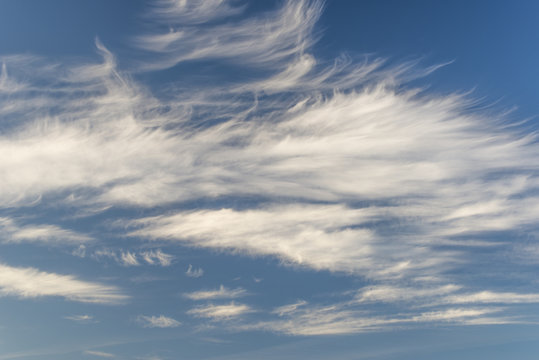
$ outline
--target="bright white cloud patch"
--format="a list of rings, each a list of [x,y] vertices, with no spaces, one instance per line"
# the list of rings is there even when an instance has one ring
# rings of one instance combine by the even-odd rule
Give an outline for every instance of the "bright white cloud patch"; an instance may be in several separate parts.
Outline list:
[[[137,319],[140,324],[144,327],[153,328],[171,328],[180,326],[181,324],[180,322],[174,319],[163,315],[157,316],[150,316],[140,315]]]
[[[56,296],[63,297],[68,300],[81,302],[94,303],[112,304],[124,302],[129,298],[121,292],[121,290],[113,286],[98,283],[82,281],[71,275],[63,275],[45,272],[32,268],[27,268],[11,267],[0,263],[0,295],[5,296],[14,296],[22,298],[34,298],[46,296]]]

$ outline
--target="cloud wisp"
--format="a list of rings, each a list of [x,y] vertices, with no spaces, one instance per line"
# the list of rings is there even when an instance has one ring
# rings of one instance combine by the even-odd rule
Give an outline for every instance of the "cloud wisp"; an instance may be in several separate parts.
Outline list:
[[[185,273],[187,277],[197,278],[202,277],[204,274],[204,270],[201,268],[194,268],[190,263]]]
[[[246,290],[242,288],[229,289],[221,285],[219,289],[213,290],[202,290],[194,292],[188,293],[183,294],[186,298],[197,301],[198,300],[226,299],[233,299],[245,296],[248,294]]]
[[[85,315],[75,315],[65,316],[64,318],[75,322],[84,323],[94,323],[99,322],[91,315],[83,314]]]
[[[195,317],[207,318],[213,321],[221,321],[232,320],[237,318],[245,314],[255,311],[247,305],[243,304],[238,304],[231,302],[232,303],[217,305],[213,304],[201,305],[193,308],[186,313]]]
[[[139,36],[135,41],[136,46],[153,53],[152,61],[144,65],[144,69],[166,69],[186,60],[227,59],[236,63],[240,62],[248,65],[267,68],[275,67],[294,59],[314,43],[313,28],[322,11],[322,3],[318,1],[300,1],[286,1],[280,9],[255,18],[231,22],[223,22],[222,20],[241,13],[244,7],[231,5],[229,1],[218,1],[183,3],[172,1],[160,1],[149,16],[159,25],[164,25],[159,32]],[[202,27],[192,26],[202,22],[206,24]]]
[[[166,267],[171,265],[174,258],[174,256],[166,253],[159,249],[155,250],[143,251],[115,250],[108,248],[103,248],[96,250],[92,253],[91,257],[99,261],[105,259],[109,259],[120,265],[127,267],[134,266],[139,266],[145,264]],[[73,255],[84,257],[86,252],[85,248],[77,249]]]
[[[54,273],[50,273],[31,268],[12,267],[4,264],[0,264],[0,296],[15,296],[21,298],[35,298],[47,296],[56,296],[65,298],[67,300],[90,303],[113,304],[118,304],[126,302],[129,298],[118,288],[114,286],[80,280],[71,275],[62,275]]]
[[[141,315],[137,317],[137,321],[144,327],[151,328],[172,328],[180,326],[181,324],[180,322],[172,318],[163,315],[155,316],[149,316]]]
[[[2,233],[1,237],[3,243],[10,243],[14,244],[25,243],[32,243],[50,245],[77,245],[93,241],[94,239],[89,236],[81,234],[52,225],[21,225],[12,219],[3,216],[0,220],[0,228]]]

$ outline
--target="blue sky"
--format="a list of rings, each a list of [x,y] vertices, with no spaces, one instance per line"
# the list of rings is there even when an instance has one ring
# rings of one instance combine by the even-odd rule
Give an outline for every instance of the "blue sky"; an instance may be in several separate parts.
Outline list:
[[[536,277],[538,268],[539,150],[537,139],[538,29],[533,18],[539,8],[535,2],[319,1],[66,1],[0,1],[0,359],[433,359],[532,359],[537,352],[539,287]]]

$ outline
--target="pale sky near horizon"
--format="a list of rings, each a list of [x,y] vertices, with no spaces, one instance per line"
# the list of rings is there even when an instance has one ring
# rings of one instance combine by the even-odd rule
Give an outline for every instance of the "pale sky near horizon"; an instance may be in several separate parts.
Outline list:
[[[538,351],[539,190],[538,95],[539,91],[537,3],[498,1],[332,1],[162,0],[134,1],[2,0],[0,12],[0,359],[123,359],[146,360],[185,359],[535,359]]]

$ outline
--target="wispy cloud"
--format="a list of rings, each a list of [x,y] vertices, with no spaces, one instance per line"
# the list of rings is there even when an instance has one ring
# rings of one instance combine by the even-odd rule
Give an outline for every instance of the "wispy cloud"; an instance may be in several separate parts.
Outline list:
[[[221,58],[230,58],[245,64],[268,67],[273,67],[300,54],[314,42],[312,30],[321,13],[322,5],[320,1],[286,1],[281,9],[263,15],[258,18],[229,22],[210,23],[211,20],[239,14],[243,7],[232,7],[228,1],[200,1],[187,4],[171,1],[163,1],[153,10],[153,17],[157,23],[164,23],[168,26],[161,32],[139,36],[134,43],[141,48],[155,53],[159,57],[153,56],[151,63],[145,64],[145,68],[156,69],[168,68],[187,60]],[[205,22],[204,27],[193,27],[191,23]]]
[[[93,316],[85,314],[83,315],[74,315],[66,316],[63,318],[73,321],[83,323],[93,323],[98,321],[96,320],[95,320]]]
[[[328,335],[349,334],[400,328],[413,325],[413,324],[427,326],[433,323],[443,322],[449,324],[461,325],[498,324],[518,323],[523,321],[522,318],[504,318],[499,315],[504,309],[491,307],[457,308],[451,307],[433,311],[408,312],[397,314],[378,314],[352,307],[345,303],[339,303],[327,306],[308,305],[302,303],[278,308],[273,312],[278,314],[282,319],[266,321],[255,323],[236,325],[239,330],[257,329],[273,331],[293,335],[309,336],[316,335]],[[496,313],[498,316],[491,316]]]
[[[364,331],[389,325],[453,320],[460,324],[503,323],[514,305],[537,302],[537,294],[516,289],[509,278],[521,268],[520,257],[506,256],[513,251],[511,234],[536,231],[539,214],[539,145],[536,136],[508,123],[503,115],[477,111],[474,102],[461,95],[441,95],[409,88],[403,81],[431,72],[408,63],[389,67],[382,59],[339,58],[330,63],[315,56],[312,46],[317,37],[314,26],[323,9],[320,1],[285,1],[280,8],[246,19],[237,17],[246,9],[229,1],[158,1],[146,17],[155,23],[154,32],[136,37],[135,44],[151,55],[141,60],[136,71],[164,69],[189,61],[225,61],[226,66],[254,69],[250,80],[221,81],[217,75],[210,85],[191,81],[169,84],[166,96],[135,81],[130,71],[120,68],[113,53],[98,39],[95,46],[103,61],[69,66],[30,56],[3,56],[0,77],[0,114],[5,120],[0,137],[0,210],[14,212],[39,204],[74,210],[78,217],[112,208],[139,209],[142,218],[115,221],[130,237],[212,250],[217,249],[244,256],[271,256],[281,260],[283,264],[362,277],[373,286],[357,290],[349,303],[338,302],[330,306],[300,302],[273,309],[278,319],[257,326],[291,334],[328,334]],[[128,298],[116,287],[79,280],[73,276],[0,265],[0,293],[20,297],[59,296],[75,301],[113,303]],[[74,254],[85,257],[89,237],[49,224],[26,224],[5,216],[1,220],[3,242],[72,243],[80,246]],[[141,251],[140,247],[106,248],[90,255],[125,265],[172,265],[173,257],[159,250]],[[495,291],[486,290],[463,274],[474,272],[479,277],[498,268],[491,260],[478,262],[477,245],[502,255],[506,270]],[[210,319],[230,319],[252,310],[245,304],[196,306],[189,314]],[[236,298],[238,289],[221,288],[188,294],[196,299]],[[382,302],[398,308],[386,316],[362,312],[359,308]],[[204,271],[189,264],[185,276],[200,278]],[[227,202],[248,196],[251,201]],[[503,245],[495,236],[504,233]],[[536,249],[535,240],[525,248]]]
[[[81,302],[94,303],[113,304],[125,302],[128,298],[118,287],[80,280],[71,275],[63,275],[41,271],[34,268],[11,267],[4,264],[0,264],[0,295],[5,296],[16,296],[22,298],[33,298],[47,296],[57,296],[66,298],[68,300]]]
[[[271,312],[277,314],[280,316],[282,316],[286,314],[295,312],[298,308],[307,304],[307,302],[303,300],[301,300],[295,303],[285,305],[278,307]]]
[[[4,217],[0,217],[0,228],[2,232],[1,238],[4,243],[41,243],[49,245],[58,244],[78,244],[93,241],[92,237],[81,234],[52,225],[21,225],[12,219]]]
[[[140,255],[147,263],[152,265],[157,264],[161,265],[162,266],[169,266],[171,265],[173,260],[174,260],[174,256],[163,252],[159,249],[156,250],[146,251],[140,253]]]
[[[213,290],[203,290],[184,294],[185,297],[192,300],[198,300],[221,299],[232,299],[241,297],[247,295],[247,291],[243,288],[229,289],[221,285],[219,289]]]
[[[92,257],[97,260],[106,259],[110,259],[123,266],[139,266],[145,263],[151,265],[170,266],[174,257],[173,255],[167,254],[158,249],[159,250],[141,251],[115,250],[108,248],[104,248],[93,251]],[[81,252],[79,248],[74,255],[78,255]],[[144,262],[141,263],[142,259]]]
[[[376,286],[362,289],[349,301],[338,301],[328,305],[315,304],[303,300],[275,308],[271,313],[279,318],[237,325],[239,330],[256,329],[266,330],[296,335],[314,335],[347,334],[394,329],[412,326],[428,326],[438,323],[458,325],[473,325],[535,323],[537,319],[508,306],[519,304],[538,303],[538,294],[502,293],[487,291],[471,294],[462,291],[461,287],[449,284],[442,286],[421,287],[419,286],[403,288],[388,286]],[[381,312],[380,303],[386,303]]]
[[[153,328],[171,328],[180,326],[181,324],[180,322],[174,319],[163,315],[157,316],[149,316],[141,315],[137,317],[137,321],[144,327]]]
[[[428,306],[444,304],[449,304],[453,305],[462,304],[514,304],[539,303],[539,293],[533,293],[500,292],[489,290],[485,290],[477,292],[470,292],[454,284],[424,286],[426,284],[416,284],[416,286],[402,287],[387,285],[381,285],[373,286],[359,290],[355,297],[355,301],[359,303],[397,303],[401,304],[408,303],[412,303],[416,306]]]
[[[441,285],[426,287],[400,287],[388,285],[383,285],[373,286],[360,290],[356,296],[357,301],[361,303],[375,303],[386,302],[391,303],[416,302],[420,301],[427,302],[432,301],[432,298],[437,298],[451,294],[461,289],[461,286],[453,284]]]
[[[189,314],[196,317],[208,318],[216,321],[225,320],[236,318],[247,313],[253,312],[253,309],[247,305],[243,304],[237,304],[233,302],[227,304],[219,305],[209,304],[195,307],[187,312]]]
[[[203,276],[204,272],[205,271],[201,268],[194,268],[190,263],[186,272],[186,276],[196,278]]]
[[[113,354],[104,352],[91,350],[87,350],[83,352],[85,353],[84,354],[100,357],[105,358],[112,358],[117,357]]]
[[[527,293],[501,292],[487,291],[480,291],[482,292],[458,294],[445,297],[442,301],[444,301],[452,304],[479,303],[515,304],[530,303],[539,303],[539,294],[537,293],[533,294]]]
[[[137,266],[141,264],[138,262],[136,254],[135,254],[128,251],[126,252],[121,252],[120,255],[120,263],[125,266]]]
[[[153,3],[151,17],[156,17],[184,24],[193,25],[204,23],[221,18],[227,17],[240,14],[244,10],[245,6],[233,6],[230,2],[221,0],[191,1],[165,0],[158,0]]]

